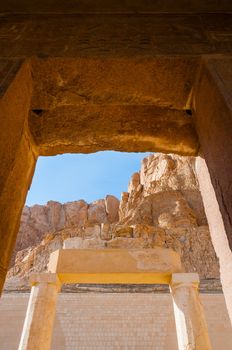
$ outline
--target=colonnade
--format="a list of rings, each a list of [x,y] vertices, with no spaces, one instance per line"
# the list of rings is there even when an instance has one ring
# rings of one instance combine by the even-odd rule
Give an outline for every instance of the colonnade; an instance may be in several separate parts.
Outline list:
[[[199,277],[197,273],[173,273],[171,277],[170,288],[173,302],[178,344],[179,350],[210,350],[211,348],[207,327],[202,306],[200,301],[198,289],[199,283]],[[32,288],[22,334],[20,343],[19,350],[49,350],[51,346],[52,335],[58,294],[62,283],[56,273],[45,273],[41,274],[36,274],[31,276],[31,280]]]

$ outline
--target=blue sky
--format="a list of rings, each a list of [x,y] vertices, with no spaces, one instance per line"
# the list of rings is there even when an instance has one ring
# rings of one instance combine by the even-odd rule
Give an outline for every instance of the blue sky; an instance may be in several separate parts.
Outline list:
[[[89,154],[68,154],[49,157],[40,157],[37,163],[36,169],[31,187],[28,193],[26,204],[30,206],[34,204],[44,204],[51,199],[62,203],[82,199],[91,202],[97,199],[103,198],[108,194],[112,194],[119,198],[122,191],[127,191],[128,182],[132,174],[140,169],[141,160],[150,153],[123,153],[111,151],[106,151]]]

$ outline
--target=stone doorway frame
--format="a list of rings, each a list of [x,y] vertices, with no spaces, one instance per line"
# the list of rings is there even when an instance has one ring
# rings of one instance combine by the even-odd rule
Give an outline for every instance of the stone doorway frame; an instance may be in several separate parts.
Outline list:
[[[219,259],[222,284],[229,315],[232,320],[232,295],[231,291],[232,279],[232,233],[232,188],[231,184],[232,164],[231,160],[232,142],[232,110],[231,106],[232,56],[210,55],[197,56],[187,55],[183,57],[166,55],[162,57],[126,58],[100,58],[96,65],[91,66],[90,62],[97,61],[81,59],[82,64],[86,63],[97,75],[101,69],[112,67],[113,93],[121,91],[113,103],[98,100],[95,106],[76,104],[74,114],[70,112],[66,124],[64,117],[68,113],[67,109],[57,111],[52,115],[52,101],[47,99],[45,109],[37,102],[43,100],[43,94],[48,78],[52,81],[54,69],[64,68],[64,62],[70,64],[70,60],[61,58],[47,59],[5,59],[0,60],[1,68],[0,115],[1,119],[0,142],[0,158],[1,162],[0,179],[0,290],[2,289],[17,235],[22,210],[32,179],[36,162],[39,155],[49,155],[68,152],[94,152],[101,149],[128,151],[157,151],[178,153],[184,155],[201,155],[197,161],[197,172],[206,213],[215,250]],[[161,83],[154,86],[155,106],[144,98],[135,94],[131,100],[124,101],[122,86],[131,86],[129,66],[134,70],[135,65],[140,68],[141,81],[148,79],[147,83],[151,84],[152,78],[151,72],[162,72]],[[78,115],[85,115],[80,124],[76,123]],[[96,125],[106,126],[101,128],[96,132]],[[92,84],[96,76],[92,77],[88,82]],[[157,106],[157,102],[162,101],[162,107]],[[129,75],[123,74],[128,67]],[[43,75],[46,80],[39,81]],[[173,95],[173,83],[176,89]],[[140,91],[144,93],[144,84]],[[101,120],[101,114],[107,118]],[[44,113],[48,107],[49,113]],[[168,129],[168,134],[162,131]],[[88,125],[89,120],[93,121]]]
[[[101,249],[97,250],[91,249],[64,249],[55,251],[51,254],[47,273],[33,274],[30,279],[32,287],[20,342],[19,350],[50,350],[57,299],[62,284],[69,283],[126,284],[130,283],[137,284],[169,284],[172,297],[176,326],[178,344],[179,350],[185,350],[189,348],[203,350],[211,350],[210,342],[202,305],[198,294],[199,278],[198,273],[183,273],[179,255],[170,249],[158,247],[149,249]]]

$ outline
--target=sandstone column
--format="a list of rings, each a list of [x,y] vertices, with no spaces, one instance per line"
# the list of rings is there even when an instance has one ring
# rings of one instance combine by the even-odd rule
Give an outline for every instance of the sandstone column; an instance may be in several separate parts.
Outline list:
[[[212,239],[215,251],[219,259],[222,285],[228,311],[232,322],[232,213],[232,163],[231,159],[232,149],[232,97],[231,93],[232,81],[232,56],[225,57],[204,58],[198,81],[193,92],[193,114],[201,146],[201,156],[197,160],[197,164],[196,168],[202,196]]]
[[[28,63],[23,63],[20,59],[4,60],[0,59],[0,162],[0,257],[0,294],[2,289],[16,239],[19,226],[21,213],[32,178],[37,157],[36,147],[33,142],[28,126],[28,117],[30,109],[31,93],[32,88],[30,68]]]
[[[199,183],[199,185],[203,201],[208,222],[212,241],[216,254],[219,258],[221,282],[229,316],[232,322],[232,256],[232,252],[229,246],[227,237],[222,217],[216,197],[214,189],[212,185],[210,177],[207,166],[205,160],[201,157],[196,158],[196,171]]]
[[[57,297],[61,284],[56,274],[45,273],[43,274],[36,274],[31,276],[32,288],[29,301],[23,329],[18,350],[50,350],[53,330],[53,325],[55,317]]]
[[[199,297],[198,289],[199,281],[199,276],[195,273],[173,273],[170,287],[173,300],[175,318],[179,350],[210,350],[211,348],[207,327],[202,306]]]

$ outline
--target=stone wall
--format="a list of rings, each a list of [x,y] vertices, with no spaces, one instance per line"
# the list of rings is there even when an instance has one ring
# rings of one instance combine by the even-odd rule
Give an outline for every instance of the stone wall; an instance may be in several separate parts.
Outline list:
[[[173,350],[177,350],[177,343],[172,302],[169,294],[137,293],[79,293],[62,293],[59,297],[55,325],[52,350],[65,350],[84,349],[114,350],[119,349]],[[0,303],[0,350],[16,350],[18,345],[25,315],[29,294],[25,293],[10,293],[3,296]],[[222,294],[203,294],[201,297],[206,315],[213,350],[223,349],[228,350],[232,349],[232,339],[231,328]]]

